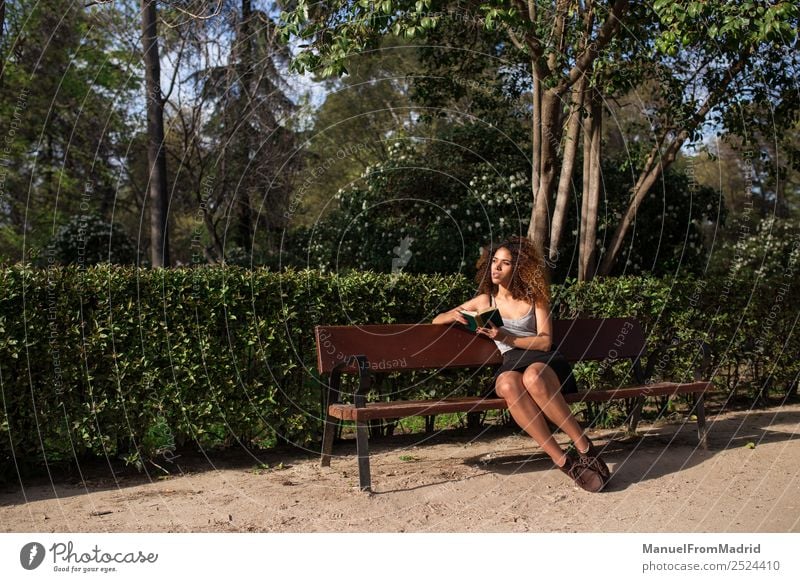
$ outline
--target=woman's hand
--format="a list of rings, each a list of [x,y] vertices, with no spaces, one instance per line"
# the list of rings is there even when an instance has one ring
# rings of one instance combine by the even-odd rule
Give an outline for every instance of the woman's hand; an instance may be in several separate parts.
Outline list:
[[[477,296],[466,302],[452,309],[438,315],[431,322],[435,324],[446,324],[459,323],[467,326],[467,319],[459,312],[464,311],[479,311],[486,308],[490,303],[489,297],[486,293]]]
[[[493,323],[489,322],[487,327],[479,328],[475,331],[479,334],[484,335],[494,340],[502,342],[511,345],[515,337]]]

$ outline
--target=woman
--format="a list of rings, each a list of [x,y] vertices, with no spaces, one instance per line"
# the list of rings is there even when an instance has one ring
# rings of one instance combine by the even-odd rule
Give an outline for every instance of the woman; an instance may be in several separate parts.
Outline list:
[[[572,414],[562,394],[577,391],[570,364],[556,351],[552,351],[552,327],[549,308],[550,293],[549,282],[543,256],[528,238],[512,237],[495,248],[485,250],[477,264],[478,295],[469,301],[434,318],[433,324],[467,323],[460,311],[480,311],[496,305],[505,323],[499,328],[492,324],[477,331],[494,340],[505,359],[495,375],[495,392],[507,402],[512,417],[542,448],[559,468],[585,490],[595,492],[602,490],[610,475],[607,466]],[[571,437],[578,454],[564,452],[551,434],[546,418]]]

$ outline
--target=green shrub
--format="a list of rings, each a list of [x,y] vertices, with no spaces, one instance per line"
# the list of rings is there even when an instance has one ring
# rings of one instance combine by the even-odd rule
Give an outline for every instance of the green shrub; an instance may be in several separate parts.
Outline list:
[[[474,283],[461,276],[357,273],[342,275],[290,270],[282,272],[226,267],[146,270],[105,264],[84,269],[74,266],[41,269],[18,265],[0,269],[0,374],[3,407],[0,419],[0,464],[7,479],[17,467],[73,462],[89,457],[121,458],[137,465],[151,461],[163,466],[182,446],[268,446],[281,441],[316,449],[322,430],[323,385],[317,373],[313,327],[321,324],[422,323],[474,294]],[[798,334],[792,334],[797,310],[775,308],[776,287],[746,289],[747,280],[725,289],[726,279],[674,280],[626,277],[554,286],[554,314],[559,317],[636,315],[643,323],[649,344],[643,363],[654,379],[690,380],[699,361],[695,338],[709,343],[714,351],[714,379],[730,391],[726,375],[737,369],[742,382],[749,381],[755,395],[790,391],[797,374]],[[474,394],[482,389],[488,373],[426,371],[388,377],[376,385],[371,398],[410,398]],[[587,388],[629,382],[627,366],[579,365],[578,376]],[[786,300],[799,292],[797,277],[785,281]],[[772,378],[764,393],[759,382]]]
[[[239,267],[151,270],[101,265],[83,269],[75,265],[44,270],[19,265],[0,269],[0,369],[4,407],[0,427],[0,461],[6,473],[15,458],[19,464],[40,465],[83,458],[109,456],[137,463],[186,445],[271,444],[282,441],[305,447],[314,446],[321,434],[322,386],[315,370],[314,326],[320,324],[416,322],[468,296],[471,286],[462,278],[395,276],[366,273],[339,277],[308,271],[248,271]]]

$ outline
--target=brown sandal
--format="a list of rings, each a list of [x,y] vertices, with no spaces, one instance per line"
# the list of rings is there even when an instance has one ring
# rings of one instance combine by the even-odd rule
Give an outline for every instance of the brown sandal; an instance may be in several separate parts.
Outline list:
[[[583,464],[590,467],[600,475],[605,483],[610,477],[610,471],[607,465],[600,456],[600,453],[589,438],[585,437],[589,444],[589,449],[585,452],[581,452],[576,450],[580,456]]]
[[[566,460],[565,465],[558,468],[570,477],[578,486],[587,491],[592,492],[598,492],[602,490],[605,485],[606,481],[597,470],[580,458],[576,458],[570,451],[565,456]]]

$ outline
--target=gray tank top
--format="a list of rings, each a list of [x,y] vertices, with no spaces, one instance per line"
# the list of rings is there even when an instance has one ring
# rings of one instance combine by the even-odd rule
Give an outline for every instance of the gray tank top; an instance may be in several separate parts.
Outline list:
[[[530,310],[524,317],[513,319],[504,318],[504,324],[501,328],[515,336],[533,336],[537,335],[535,311],[533,304]],[[497,340],[493,340],[502,354],[514,348],[510,345]],[[490,306],[495,307],[494,298],[490,293]]]

